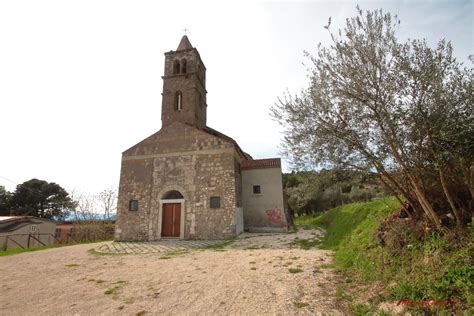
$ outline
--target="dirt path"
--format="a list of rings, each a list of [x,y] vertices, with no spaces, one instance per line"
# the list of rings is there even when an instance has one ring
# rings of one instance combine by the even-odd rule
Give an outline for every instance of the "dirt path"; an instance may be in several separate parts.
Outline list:
[[[299,314],[339,313],[334,309],[334,275],[323,266],[331,261],[330,252],[316,249],[302,250],[288,244],[296,238],[314,238],[318,231],[302,231],[297,234],[285,234],[260,236],[246,235],[224,249],[191,250],[182,254],[165,256],[158,253],[118,255],[102,255],[92,254],[87,251],[100,245],[94,244],[71,246],[4,257],[0,257],[0,272],[2,276],[0,286],[0,315],[63,314],[95,315],[100,314],[118,314],[135,315],[141,312],[152,314]]]

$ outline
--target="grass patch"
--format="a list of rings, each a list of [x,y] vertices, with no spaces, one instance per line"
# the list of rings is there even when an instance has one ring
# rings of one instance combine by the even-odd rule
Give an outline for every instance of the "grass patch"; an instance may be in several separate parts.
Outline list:
[[[304,271],[300,268],[289,268],[288,271],[293,274],[298,273],[300,273]]]
[[[116,294],[123,288],[126,283],[126,281],[119,280],[119,281],[111,284],[114,286],[107,288],[104,292],[105,295],[112,295]]]
[[[301,249],[308,250],[312,248],[317,247],[321,244],[321,241],[318,239],[297,239],[293,241],[294,246],[295,245],[298,245]]]
[[[343,205],[315,216],[298,217],[294,220],[297,225],[314,228],[323,228],[327,231],[320,245],[321,249],[334,249],[334,259],[332,264],[335,270],[341,274],[341,282],[336,289],[336,294],[341,301],[348,302],[352,291],[357,285],[365,286],[375,282],[392,285],[383,292],[384,300],[398,301],[402,299],[417,302],[422,302],[431,299],[438,301],[448,301],[451,297],[456,299],[456,309],[460,311],[474,305],[474,267],[472,263],[472,253],[474,253],[474,231],[471,226],[468,233],[463,237],[442,236],[437,233],[426,235],[420,240],[414,240],[394,253],[385,248],[376,241],[376,234],[380,224],[400,206],[393,197],[366,202]],[[353,304],[349,306],[351,314],[377,313],[376,305]],[[404,307],[415,313],[439,313],[446,310],[446,306],[438,306],[432,307],[424,306]]]
[[[87,281],[92,282],[96,282],[94,283],[100,284],[105,283],[105,281],[101,279],[96,279],[98,280],[94,279],[90,279]]]
[[[42,245],[38,246],[34,246],[27,248],[16,247],[14,248],[9,248],[5,250],[1,249],[0,252],[0,256],[6,256],[24,253],[26,252],[30,252],[44,250],[56,248],[72,246],[81,244],[96,243],[106,240],[99,240],[97,241],[86,241],[70,244],[58,244],[60,243],[44,246]]]
[[[304,302],[293,302],[293,305],[294,307],[300,309],[298,308],[303,308],[309,306],[309,304]]]
[[[255,245],[251,245],[251,246],[244,248],[247,250],[255,250],[260,249],[260,247]]]
[[[295,223],[306,227],[315,228],[323,228],[327,231],[319,247],[325,249],[334,249],[349,236],[355,233],[366,233],[366,237],[373,237],[369,234],[375,230],[381,221],[397,207],[398,203],[393,199],[387,198],[364,203],[356,203],[343,205],[329,210],[317,216],[305,216],[296,218]]]
[[[229,239],[231,240],[227,240],[217,243],[205,246],[203,249],[216,250],[221,250],[228,246],[234,242],[234,239]]]
[[[128,254],[126,253],[111,253],[99,252],[94,249],[90,249],[87,251],[90,255],[97,256],[123,256]]]
[[[65,267],[78,267],[81,265],[74,263],[70,263],[72,264],[66,264]]]
[[[249,269],[253,270],[257,270],[257,268],[256,267],[252,267]]]
[[[162,256],[158,259],[166,260],[167,259],[171,259],[172,257],[181,255],[189,253],[189,250],[185,249],[178,249],[180,250],[176,250],[168,252],[167,252]]]
[[[28,248],[14,247],[16,248],[9,248],[4,251],[0,251],[0,256],[6,256],[18,254],[27,252],[31,252],[36,251],[49,249],[62,247],[67,245],[59,244],[52,244],[54,245],[42,246],[35,246]]]

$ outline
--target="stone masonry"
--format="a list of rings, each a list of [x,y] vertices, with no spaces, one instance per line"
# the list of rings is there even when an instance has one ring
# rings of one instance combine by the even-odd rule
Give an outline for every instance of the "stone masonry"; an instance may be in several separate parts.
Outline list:
[[[152,241],[161,239],[163,220],[163,205],[167,203],[176,203],[180,205],[181,222],[180,237],[186,239],[223,239],[238,235],[243,231],[243,215],[245,211],[242,207],[242,162],[253,159],[242,151],[234,140],[206,126],[206,110],[205,67],[196,49],[192,47],[188,39],[184,36],[177,50],[165,53],[165,74],[163,78],[162,129],[124,152],[122,159],[115,239],[122,241],[138,240],[143,241]],[[211,198],[219,197],[220,205],[211,207]],[[172,191],[179,198],[172,200],[165,198]],[[137,204],[138,210],[132,209],[132,202]]]

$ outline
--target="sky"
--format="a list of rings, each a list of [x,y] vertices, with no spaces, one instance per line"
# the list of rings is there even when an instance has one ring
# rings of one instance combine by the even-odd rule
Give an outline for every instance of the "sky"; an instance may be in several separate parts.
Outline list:
[[[0,1],[0,184],[12,192],[17,184],[35,178],[57,183],[66,189],[86,193],[96,193],[119,184],[121,153],[161,128],[161,100],[164,53],[176,49],[186,27],[191,44],[197,48],[207,69],[207,125],[235,139],[243,149],[257,159],[280,156],[282,129],[269,115],[269,110],[286,91],[297,93],[308,85],[307,60],[302,52],[317,53],[317,43],[329,45],[329,34],[323,27],[332,16],[332,30],[342,28],[346,17],[355,16],[357,3],[364,10],[380,8],[399,16],[401,23],[398,33],[400,39],[425,38],[432,47],[442,38],[451,40],[456,58],[465,63],[473,52],[474,1],[301,1],[297,2],[225,1],[87,1]],[[284,161],[284,170],[290,169]]]

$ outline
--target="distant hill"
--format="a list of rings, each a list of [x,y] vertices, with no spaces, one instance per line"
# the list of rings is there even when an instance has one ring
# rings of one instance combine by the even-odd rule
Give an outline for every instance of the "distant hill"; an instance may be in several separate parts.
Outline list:
[[[78,212],[72,212],[64,219],[65,221],[86,220],[107,220],[106,215],[102,213],[88,214],[82,212],[76,211]],[[115,220],[116,218],[116,213],[112,213],[109,217],[110,220]]]

